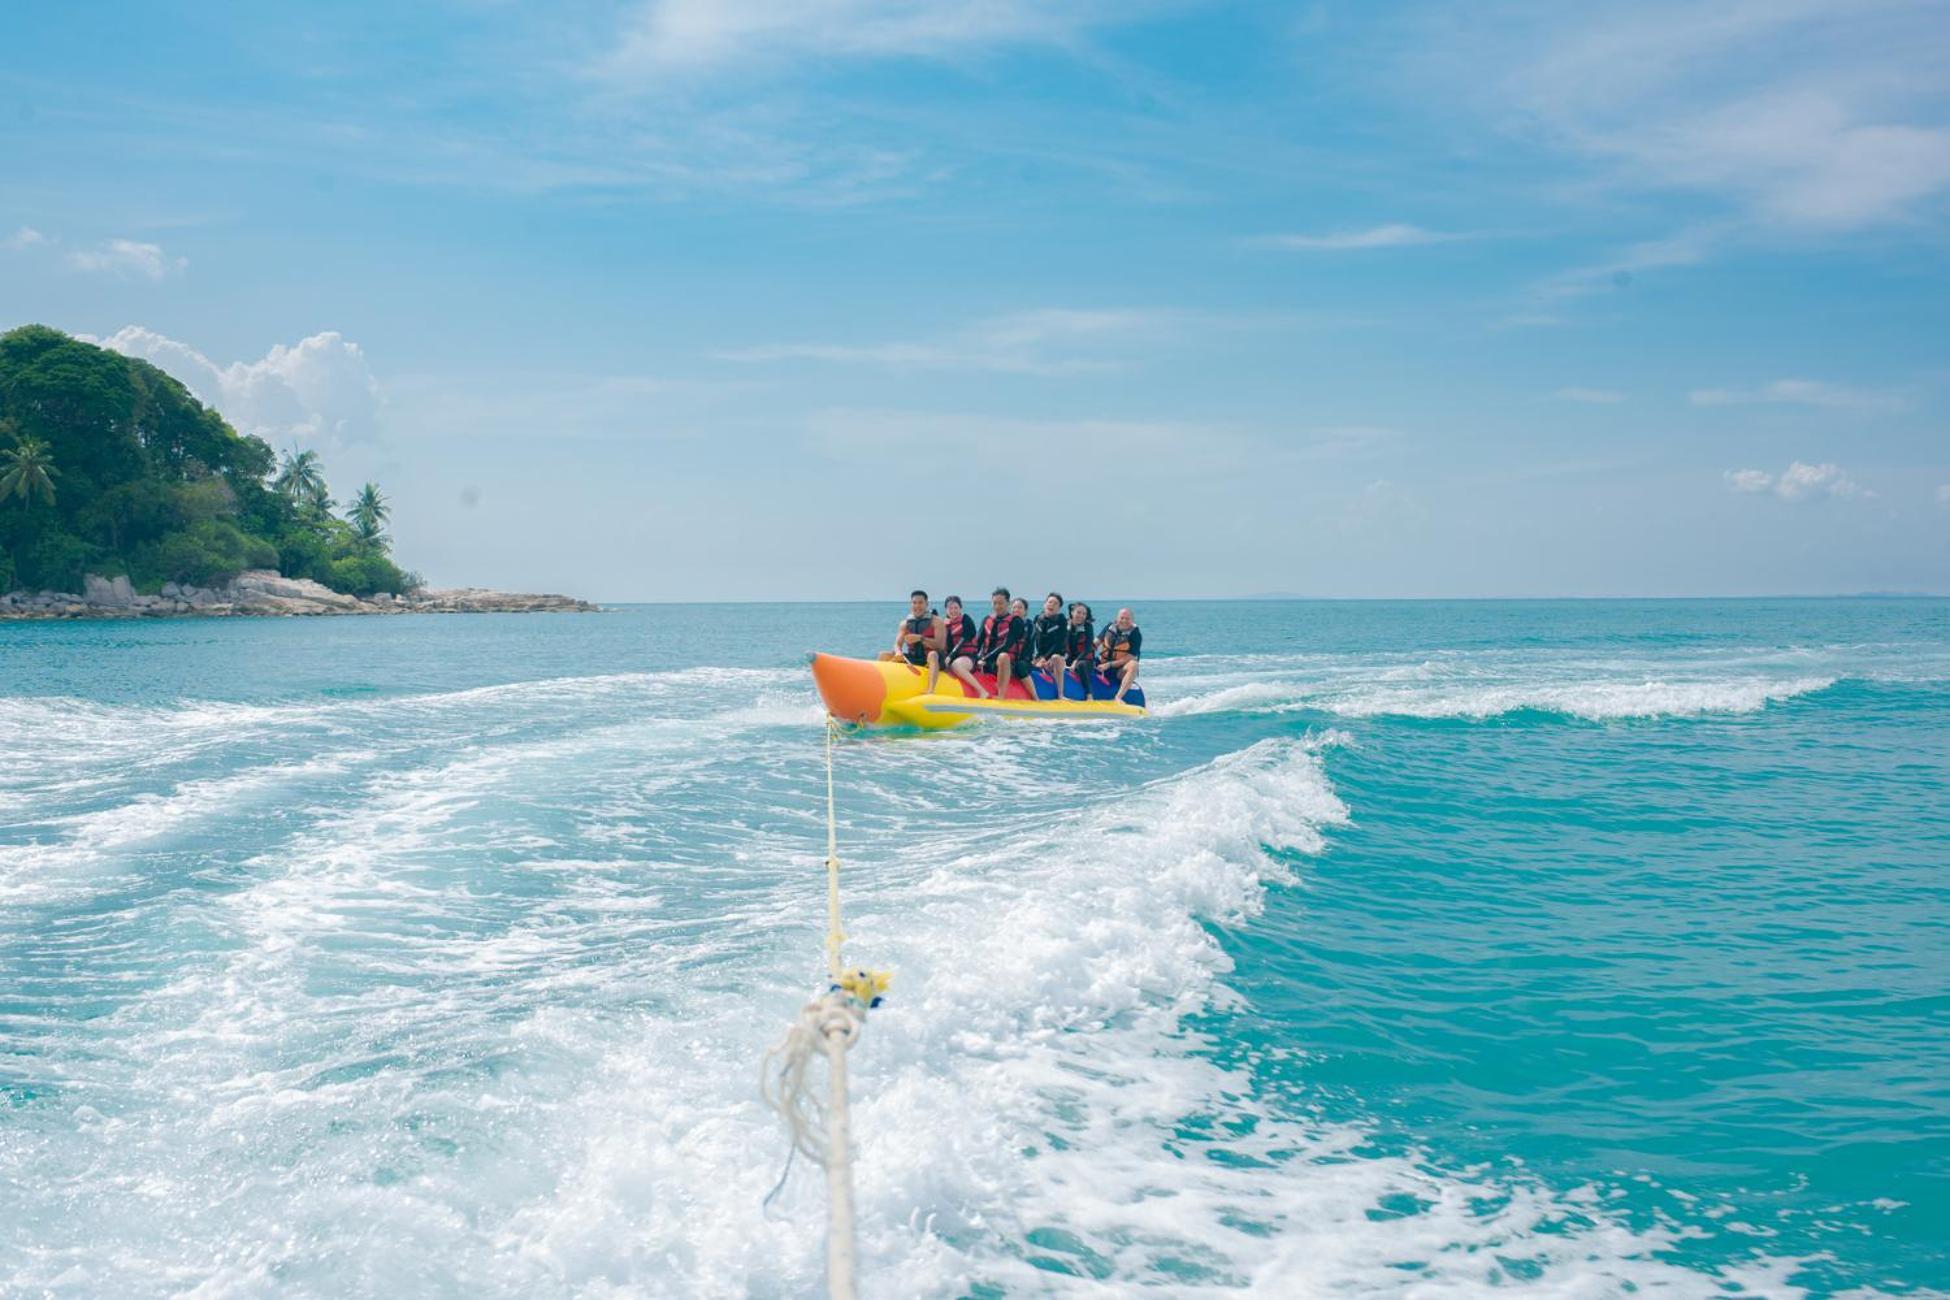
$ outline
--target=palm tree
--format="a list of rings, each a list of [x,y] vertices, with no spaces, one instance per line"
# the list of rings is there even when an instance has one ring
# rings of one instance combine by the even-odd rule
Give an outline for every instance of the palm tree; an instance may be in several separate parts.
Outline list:
[[[298,451],[294,449],[285,453],[279,472],[273,483],[273,489],[292,502],[308,501],[315,502],[326,497],[327,489],[318,455],[314,450]]]
[[[56,497],[52,479],[59,474],[53,463],[51,451],[47,444],[35,438],[17,435],[15,447],[0,452],[0,502],[17,495],[30,509],[33,496],[38,494],[46,505],[52,506]]]
[[[384,540],[383,526],[391,514],[384,496],[375,483],[366,482],[352,504],[350,515],[356,534],[361,542],[368,545],[378,544]]]

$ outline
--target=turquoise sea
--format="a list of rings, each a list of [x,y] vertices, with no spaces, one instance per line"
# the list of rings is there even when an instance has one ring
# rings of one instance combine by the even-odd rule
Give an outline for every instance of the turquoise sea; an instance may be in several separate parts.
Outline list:
[[[870,1297],[1164,1294],[1621,1296],[1950,1294],[1950,601],[1140,603],[1154,716],[1140,723],[1004,723],[934,736],[849,736],[836,752],[851,957],[896,973],[853,1058],[862,1283]],[[802,1162],[768,1210],[786,1142],[755,1096],[759,1062],[821,973],[822,732],[804,652],[877,649],[901,612],[886,605],[634,606],[598,615],[0,625],[0,1293],[9,1296],[808,1296],[820,1290],[824,1186]]]

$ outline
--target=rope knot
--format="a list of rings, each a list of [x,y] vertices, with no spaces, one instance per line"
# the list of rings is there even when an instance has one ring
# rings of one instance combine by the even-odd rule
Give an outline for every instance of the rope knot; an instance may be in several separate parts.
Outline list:
[[[876,1009],[881,1006],[892,979],[891,971],[860,969],[852,971],[842,976],[830,986],[830,991],[843,993],[868,1009]]]

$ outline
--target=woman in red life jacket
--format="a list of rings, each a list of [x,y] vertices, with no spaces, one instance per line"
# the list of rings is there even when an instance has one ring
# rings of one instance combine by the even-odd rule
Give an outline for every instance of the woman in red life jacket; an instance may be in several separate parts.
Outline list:
[[[929,599],[925,591],[917,589],[910,596],[910,614],[898,625],[892,651],[880,654],[882,660],[901,659],[916,667],[926,666],[931,653],[941,649],[943,639],[942,622],[929,607]]]
[[[1089,700],[1096,663],[1096,641],[1092,611],[1084,602],[1073,602],[1069,608],[1069,621],[1065,631],[1065,651],[1069,666],[1076,673],[1083,691],[1083,697]]]
[[[1019,622],[1022,632],[1020,648],[1012,658],[1012,675],[1014,679],[1026,681],[1033,668],[1032,660],[1034,655],[1033,628],[1026,600],[1022,598],[1014,598],[1010,604],[1010,612]],[[1033,698],[1033,689],[1030,693]]]
[[[930,650],[928,656],[928,693],[935,693],[940,671],[944,666],[967,687],[970,694],[982,695],[982,689],[973,676],[978,634],[974,620],[964,612],[961,597],[952,594],[944,603],[944,650]]]

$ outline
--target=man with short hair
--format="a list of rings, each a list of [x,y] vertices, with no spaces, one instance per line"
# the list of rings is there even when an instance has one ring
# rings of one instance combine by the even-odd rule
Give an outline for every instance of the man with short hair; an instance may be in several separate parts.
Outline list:
[[[1138,675],[1142,635],[1135,623],[1132,609],[1120,608],[1115,618],[1106,628],[1100,642],[1100,667],[1106,678],[1118,684],[1112,701],[1121,703]]]
[[[1006,587],[997,587],[992,594],[992,613],[983,622],[977,648],[976,666],[979,671],[993,674],[996,681],[996,698],[1004,698],[1017,661],[1024,655],[1023,645],[1027,630],[1023,620],[1009,609],[1010,593]]]
[[[1029,642],[1032,666],[1047,673],[1055,689],[1055,697],[1061,700],[1066,664],[1068,620],[1065,615],[1062,596],[1052,591],[1046,598],[1042,611],[1031,624]]]
[[[910,595],[910,614],[898,625],[892,651],[880,654],[882,660],[903,660],[916,668],[928,665],[930,653],[942,649],[943,629],[939,619],[930,608],[928,595],[924,590],[916,589]]]

